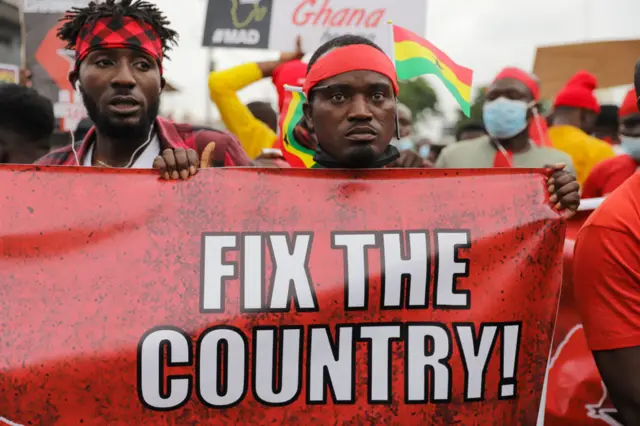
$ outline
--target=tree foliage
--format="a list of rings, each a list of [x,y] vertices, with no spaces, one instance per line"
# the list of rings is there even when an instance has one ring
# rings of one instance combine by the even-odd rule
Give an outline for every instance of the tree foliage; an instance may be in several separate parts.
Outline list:
[[[399,101],[407,106],[412,112],[414,121],[418,120],[428,113],[439,115],[440,111],[438,107],[438,97],[436,92],[425,78],[419,77],[409,81],[403,81],[399,83],[400,89]]]
[[[479,87],[472,98],[471,111],[471,116],[467,117],[462,111],[458,111],[458,118],[453,129],[457,132],[461,127],[470,122],[479,123],[483,123],[483,104],[484,104],[487,87]]]

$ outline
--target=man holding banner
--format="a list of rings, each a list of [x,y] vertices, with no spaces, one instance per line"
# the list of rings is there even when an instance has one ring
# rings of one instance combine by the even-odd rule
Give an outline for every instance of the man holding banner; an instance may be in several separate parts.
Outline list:
[[[0,213],[2,252],[0,267],[7,281],[0,303],[0,337],[6,350],[0,360],[0,416],[19,424],[306,424],[535,424],[559,298],[564,225],[547,201],[572,211],[578,204],[576,180],[558,167],[550,180],[538,171],[508,169],[485,171],[401,170],[281,170],[213,169],[188,183],[160,182],[152,173],[116,169],[97,174],[67,168],[0,170],[0,181],[8,201]],[[319,138],[318,162],[326,169],[382,168],[394,160],[398,152],[388,146],[396,134],[398,85],[393,63],[373,44],[347,36],[322,47],[311,60],[305,85],[305,120]],[[181,163],[174,170],[187,171],[189,163]]]
[[[69,77],[70,81],[81,93],[90,118],[95,124],[81,143],[67,146],[52,152],[40,160],[37,164],[98,166],[113,168],[151,168],[156,156],[162,152],[168,167],[161,171],[163,176],[172,175],[176,178],[186,178],[196,173],[202,162],[198,155],[206,157],[203,166],[246,166],[250,162],[235,137],[221,132],[193,130],[190,125],[173,123],[158,116],[160,96],[165,85],[163,74],[163,59],[176,41],[177,33],[171,29],[165,15],[154,5],[145,1],[109,0],[103,3],[92,2],[84,8],[74,8],[66,13],[58,37],[67,43],[67,48],[75,51],[75,65]],[[175,163],[184,165],[181,176],[174,168]]]
[[[308,101],[304,106],[305,119],[319,141],[315,161],[325,168],[377,168],[387,166],[399,157],[397,149],[390,144],[392,139],[398,136],[397,113],[399,88],[394,64],[386,54],[374,43],[365,38],[347,35],[333,39],[317,49],[310,61],[307,76],[303,90]],[[549,192],[553,194],[550,201],[558,207],[576,211],[579,204],[579,187],[574,177],[564,170],[564,165],[554,166],[555,174],[549,181]],[[422,163],[418,156],[418,163],[412,167],[419,167]]]

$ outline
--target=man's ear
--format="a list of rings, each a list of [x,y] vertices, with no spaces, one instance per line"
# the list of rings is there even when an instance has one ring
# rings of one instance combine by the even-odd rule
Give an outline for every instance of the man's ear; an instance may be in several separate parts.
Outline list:
[[[166,85],[166,81],[164,77],[161,77],[161,83],[160,81],[161,89],[161,90],[165,90],[164,89]]]
[[[311,104],[307,101],[308,102],[304,102],[302,106],[303,110],[304,117],[308,130],[312,132],[314,131],[314,128],[313,123],[311,118],[312,114],[312,109]]]

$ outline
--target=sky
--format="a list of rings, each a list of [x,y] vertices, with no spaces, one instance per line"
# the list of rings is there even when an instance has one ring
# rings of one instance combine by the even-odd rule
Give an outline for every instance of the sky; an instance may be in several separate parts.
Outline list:
[[[426,38],[448,54],[456,63],[474,69],[474,86],[486,85],[504,66],[517,66],[527,70],[532,70],[536,47],[540,46],[590,41],[633,39],[640,38],[640,0],[483,0],[428,0]],[[278,53],[243,49],[216,49],[212,51],[201,47],[207,0],[155,0],[156,4],[165,12],[180,35],[180,46],[170,55],[172,60],[165,65],[167,79],[182,91],[178,94],[165,96],[163,110],[174,114],[175,119],[204,120],[206,116],[217,117],[215,107],[208,102],[207,86],[208,64],[211,54],[220,70],[247,62],[278,58]],[[239,94],[243,101],[264,100],[276,101],[276,92],[268,78],[243,90]],[[456,103],[440,83],[434,79],[433,84],[438,92],[442,107],[449,118],[455,117]],[[624,95],[625,89],[606,93],[607,101],[619,101]]]

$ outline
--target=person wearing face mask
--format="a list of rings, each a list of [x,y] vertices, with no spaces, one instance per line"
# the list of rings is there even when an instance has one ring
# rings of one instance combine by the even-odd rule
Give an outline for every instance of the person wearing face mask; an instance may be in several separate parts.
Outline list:
[[[584,184],[583,193],[583,198],[595,198],[605,196],[612,192],[635,173],[640,166],[640,111],[638,107],[638,99],[634,89],[630,89],[619,109],[619,118],[620,122],[619,131],[620,146],[624,154],[606,160],[595,166]]]
[[[413,123],[411,110],[404,104],[398,102],[397,110],[398,118],[399,134],[400,138],[391,143],[401,152],[409,150],[414,152],[415,148],[415,144],[411,138],[413,131],[412,127]]]
[[[429,138],[424,137],[417,139],[416,146],[416,151],[420,157],[424,160],[430,161],[432,163],[436,163],[433,160],[432,146],[433,144]]]
[[[590,135],[596,130],[596,124],[601,108],[593,92],[597,87],[597,81],[595,77],[586,71],[579,71],[570,79],[565,87],[558,93],[553,105],[553,124],[548,133],[553,147],[570,155],[576,168],[576,176],[580,184],[584,184],[592,169],[599,163],[616,155],[611,145]]]
[[[619,107],[616,105],[605,104],[600,106],[601,111],[597,119],[593,133],[593,136],[610,144],[616,152],[616,146],[619,146]]]
[[[488,135],[472,140],[458,142],[445,148],[439,156],[435,166],[439,168],[480,168],[503,167],[536,168],[554,164],[565,164],[568,171],[573,174],[573,167],[569,155],[535,142],[530,138],[530,126],[539,125],[537,100],[539,95],[538,83],[527,72],[514,68],[507,68],[501,72],[487,90],[483,111],[483,121]],[[544,131],[536,132],[544,137]]]
[[[456,141],[460,141],[476,139],[483,136],[486,136],[487,134],[484,124],[478,122],[472,121],[460,126],[456,132],[455,139]]]
[[[413,128],[413,115],[409,107],[401,103],[397,103],[397,115],[398,133],[399,139],[392,141],[392,145],[399,151],[399,158],[390,163],[388,167],[395,168],[419,168],[426,167],[430,165],[421,157],[417,151],[417,144],[412,140]]]

